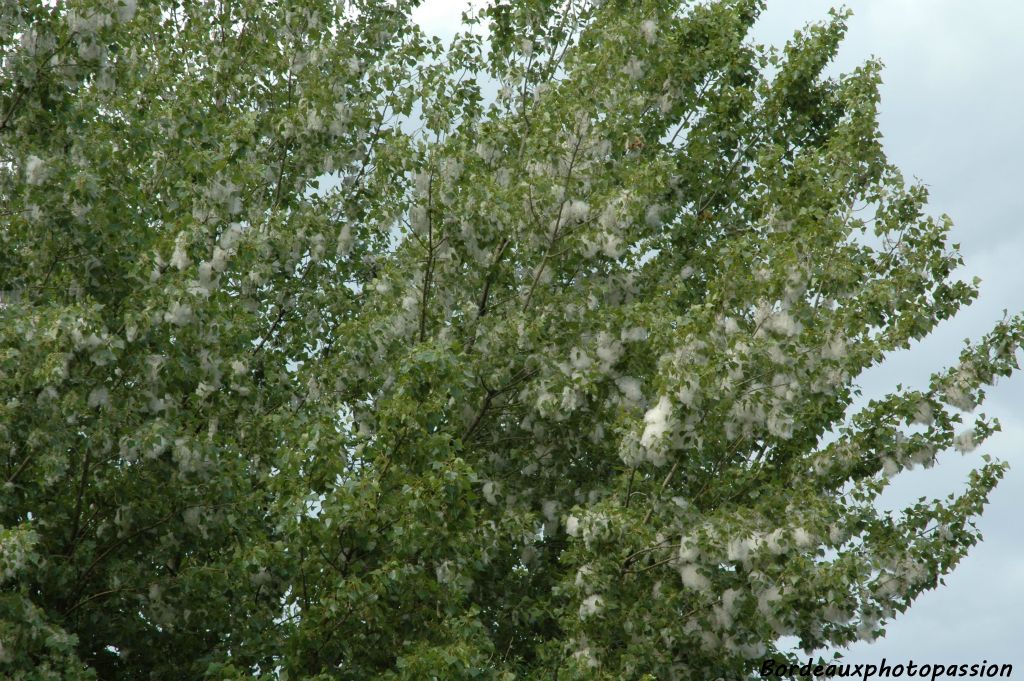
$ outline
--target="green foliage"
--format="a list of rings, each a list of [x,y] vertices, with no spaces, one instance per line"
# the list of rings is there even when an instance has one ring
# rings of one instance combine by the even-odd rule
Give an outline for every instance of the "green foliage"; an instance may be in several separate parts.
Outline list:
[[[1024,331],[1020,317],[1004,320],[922,390],[899,389],[852,414],[856,375],[925,335],[976,297],[976,286],[951,278],[961,256],[948,241],[949,220],[925,214],[926,190],[906,183],[882,153],[877,125],[879,64],[872,62],[836,79],[822,76],[843,37],[845,14],[798,32],[782,51],[755,44],[747,35],[762,6],[754,0],[563,3],[499,0],[471,15],[449,46],[411,24],[412,2],[133,0],[24,1],[0,5],[0,436],[0,674],[9,679],[746,679],[786,634],[812,649],[876,637],[888,619],[942,579],[980,538],[973,524],[1006,466],[985,458],[960,495],[882,514],[873,503],[895,474],[957,450],[971,452],[999,423],[970,416],[995,378],[1011,374]]]

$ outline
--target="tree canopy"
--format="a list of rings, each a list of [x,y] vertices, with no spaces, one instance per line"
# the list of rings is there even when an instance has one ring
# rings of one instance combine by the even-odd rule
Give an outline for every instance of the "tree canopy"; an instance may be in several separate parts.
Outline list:
[[[927,334],[976,297],[976,283],[958,281],[949,218],[928,215],[924,186],[908,183],[884,155],[877,124],[880,63],[869,62],[840,77],[824,75],[844,36],[844,12],[802,29],[782,49],[758,44],[748,34],[764,4],[756,0],[496,0],[463,16],[463,29],[448,43],[426,34],[411,21],[412,0],[67,0],[0,3],[0,676],[20,680],[257,679],[752,679],[761,659],[786,659],[779,638],[792,635],[808,650],[881,636],[885,622],[941,581],[979,538],[974,523],[1006,464],[983,457],[960,494],[882,513],[873,502],[898,473],[980,445],[999,423],[975,411],[988,384],[1014,370],[1024,324],[1007,317],[917,390],[902,386],[856,410],[857,375]]]

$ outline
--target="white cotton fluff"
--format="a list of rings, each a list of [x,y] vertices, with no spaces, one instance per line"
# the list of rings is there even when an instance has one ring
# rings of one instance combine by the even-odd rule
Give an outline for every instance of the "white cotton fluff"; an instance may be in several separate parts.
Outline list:
[[[595,594],[583,600],[579,609],[579,615],[582,620],[598,613],[602,609],[604,602],[601,596]]]
[[[417,172],[414,176],[414,185],[417,193],[421,195],[426,195],[430,189],[431,181],[431,177],[430,173],[424,172]]]
[[[572,537],[576,537],[579,533],[579,529],[580,525],[579,520],[575,515],[569,515],[565,522],[565,529],[567,534]]]
[[[736,602],[741,594],[739,590],[730,588],[724,591],[722,595],[722,605],[725,610],[731,613],[736,612]]]
[[[334,104],[335,114],[330,123],[328,129],[331,135],[335,137],[341,136],[345,131],[348,123],[351,117],[351,112],[348,106],[344,102],[339,102]]]
[[[756,643],[749,643],[739,644],[736,648],[737,652],[744,657],[749,660],[761,659],[765,656],[767,649],[764,643],[758,642]]]
[[[80,221],[84,219],[91,209],[90,206],[81,204],[76,201],[73,201],[70,209],[73,216]]]
[[[874,624],[870,622],[862,622],[857,628],[857,636],[859,640],[869,642],[875,640],[876,636],[873,630],[874,628]]]
[[[179,270],[183,270],[189,266],[190,262],[187,254],[186,245],[186,235],[182,233],[177,236],[173,253],[170,260],[170,264]]]
[[[535,403],[535,409],[540,413],[545,415],[550,413],[552,411],[555,400],[555,396],[544,388],[538,394]]]
[[[30,155],[26,161],[25,168],[26,181],[31,185],[37,185],[41,184],[45,181],[46,173],[46,164],[42,159],[34,155]]]
[[[622,238],[615,234],[606,232],[600,235],[601,245],[601,251],[606,257],[615,259],[619,257],[623,251]]]
[[[426,206],[418,205],[413,207],[410,213],[410,221],[412,230],[418,234],[426,232],[429,226],[429,222],[430,216]]]
[[[659,204],[652,204],[646,208],[644,220],[646,225],[653,228],[659,227],[662,224],[663,220],[662,216],[665,211],[665,208]]]
[[[223,249],[219,246],[214,246],[213,253],[210,262],[210,267],[217,272],[223,272],[226,268],[228,254],[226,250]]]
[[[149,601],[159,601],[162,597],[163,589],[157,582],[149,585],[147,597]]]
[[[165,399],[154,396],[150,399],[148,406],[150,412],[155,414],[165,410],[167,407],[167,402]]]
[[[455,159],[447,159],[442,163],[441,170],[441,176],[444,181],[450,184],[457,182],[459,178],[460,178],[464,168],[462,163]]]
[[[576,587],[581,588],[586,588],[588,583],[588,578],[593,574],[593,570],[589,565],[584,565],[577,570],[574,582]]]
[[[641,25],[641,31],[645,40],[648,44],[652,44],[656,41],[657,33],[657,26],[654,20],[647,19]]]
[[[584,404],[584,395],[578,390],[574,389],[570,386],[566,386],[562,392],[560,405],[561,415],[556,414],[556,418],[564,418],[564,416],[574,411]]]
[[[619,360],[623,352],[622,344],[615,340],[611,335],[606,332],[598,333],[596,354],[599,360],[607,367],[609,367]]]
[[[596,655],[585,638],[581,638],[578,649],[573,653],[573,659],[580,665],[589,668],[595,668],[600,664]]]
[[[324,128],[324,122],[319,112],[314,109],[310,109],[307,113],[306,120],[306,129],[308,132],[315,133],[322,131]]]
[[[339,232],[337,240],[337,254],[339,257],[343,257],[347,256],[351,249],[353,244],[353,239],[350,227],[347,223],[344,224]]]
[[[677,390],[676,396],[683,405],[691,407],[696,403],[697,391],[697,386],[690,378],[684,385]]]
[[[164,321],[172,323],[179,326],[182,326],[190,322],[192,318],[192,310],[190,306],[174,302],[164,314]]]
[[[211,202],[228,207],[229,212],[234,213],[240,212],[241,208],[240,200],[236,194],[238,187],[230,180],[215,180],[207,190],[207,195]]]
[[[721,630],[728,630],[732,628],[733,620],[736,610],[736,601],[740,593],[737,589],[727,589],[722,595],[722,599],[721,604],[713,608],[713,613]]]
[[[564,206],[563,211],[564,222],[573,223],[584,222],[589,214],[590,208],[586,202],[578,200],[573,200]]]
[[[963,454],[967,454],[974,450],[977,446],[974,435],[974,431],[972,429],[968,429],[961,432],[954,438],[953,445],[956,450]]]
[[[944,395],[946,402],[959,409],[966,412],[972,411],[977,405],[976,401],[967,391],[955,386],[951,386],[944,391]]]
[[[915,411],[912,421],[912,423],[928,426],[933,423],[933,414],[931,404],[926,400],[922,399],[917,405]]]
[[[438,583],[442,584],[446,584],[450,582],[452,577],[451,566],[451,561],[445,560],[435,567],[435,575]]]
[[[705,591],[709,589],[711,583],[708,579],[700,573],[695,565],[690,564],[682,566],[679,570],[680,577],[684,586],[691,589],[701,591]]]
[[[625,67],[622,70],[626,76],[633,80],[637,80],[643,75],[644,69],[644,63],[635,57],[632,57]]]
[[[823,611],[823,615],[827,622],[838,624],[847,624],[852,618],[852,614],[849,612],[842,609],[834,604],[829,604]]]
[[[638,466],[643,463],[646,458],[646,454],[639,444],[638,436],[634,432],[629,432],[623,435],[619,451],[619,456],[626,466],[631,468]]]
[[[616,379],[616,385],[625,398],[629,401],[635,403],[639,403],[643,397],[641,387],[641,382],[636,378],[627,376],[623,376]]]
[[[598,223],[606,230],[611,231],[617,229],[619,221],[618,204],[617,202],[612,202],[602,211],[598,219]]]
[[[545,500],[542,504],[542,512],[545,518],[549,521],[553,521],[557,518],[557,514],[559,506],[559,502],[555,500]]]
[[[664,466],[667,462],[667,456],[665,451],[661,448],[648,449],[644,458],[654,466],[659,468]]]
[[[766,536],[764,542],[765,547],[772,553],[777,555],[782,553],[786,550],[783,543],[784,535],[784,530],[781,528],[777,528]]]
[[[270,584],[273,580],[272,576],[265,567],[261,567],[257,572],[250,577],[250,583],[254,586],[258,587]]]
[[[497,150],[493,147],[483,142],[479,142],[475,148],[475,153],[486,163],[490,164],[497,158],[498,154]]]
[[[790,439],[793,433],[794,423],[793,417],[774,411],[767,418],[767,426],[769,433],[778,438],[783,439]]]
[[[483,486],[482,491],[485,499],[489,504],[493,505],[497,504],[498,487],[496,483],[492,481],[486,481]]]
[[[793,538],[795,545],[799,548],[806,548],[811,546],[814,542],[814,537],[804,527],[799,527],[794,530]]]
[[[847,537],[845,531],[835,524],[830,524],[828,529],[829,531],[829,539],[832,544],[838,546],[845,542]]]
[[[196,388],[195,393],[201,400],[206,398],[209,395],[216,391],[217,387],[214,385],[205,381],[200,381]]]
[[[53,35],[47,31],[42,33],[30,27],[22,33],[21,39],[21,43],[27,54],[34,57],[42,53],[50,51],[54,47],[55,43]]]
[[[754,547],[754,540],[747,538],[737,538],[729,541],[727,547],[727,560],[734,562],[742,562],[747,560],[751,551]]]
[[[319,262],[323,258],[325,251],[324,241],[325,241],[323,234],[316,233],[310,239],[310,244],[309,257],[314,262]]]
[[[768,616],[772,614],[772,605],[781,599],[781,593],[778,587],[773,586],[762,592],[758,597],[758,610],[764,615]]]
[[[104,387],[99,387],[92,390],[88,396],[87,403],[90,408],[105,407],[109,405],[109,395],[108,390]]]
[[[573,368],[579,370],[585,370],[591,367],[592,361],[588,355],[580,349],[575,347],[570,350],[570,362]]]
[[[592,542],[603,538],[608,534],[609,518],[601,513],[589,513],[585,518],[585,522],[582,526],[582,538],[588,548]]]
[[[929,571],[926,566],[912,559],[909,559],[900,563],[900,569],[902,573],[902,578],[905,583],[909,585],[917,584],[929,577]]]
[[[646,412],[644,418],[645,427],[641,439],[641,445],[646,448],[650,448],[660,441],[671,428],[671,403],[666,396],[661,396],[657,404]]]
[[[792,336],[798,334],[802,328],[800,323],[794,319],[792,316],[785,312],[780,312],[769,317],[765,324],[768,329],[780,334],[788,336]]]
[[[198,268],[198,279],[201,287],[208,290],[212,288],[212,281],[214,274],[214,269],[212,263],[203,261]]]
[[[847,356],[847,346],[845,340],[839,336],[835,336],[825,344],[822,354],[825,359],[837,360],[841,360]]]
[[[623,342],[637,342],[646,340],[648,334],[647,333],[646,329],[639,327],[630,327],[632,328],[625,329],[620,333],[620,337]]]
[[[117,12],[119,21],[125,22],[130,20],[134,17],[137,10],[137,0],[121,0]]]

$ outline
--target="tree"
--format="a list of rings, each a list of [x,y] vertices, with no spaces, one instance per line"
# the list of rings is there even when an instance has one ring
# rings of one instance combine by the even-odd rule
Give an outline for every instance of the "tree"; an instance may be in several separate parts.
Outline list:
[[[884,622],[940,581],[979,538],[973,523],[1006,465],[984,457],[961,495],[882,514],[872,502],[900,470],[934,463],[947,449],[974,450],[999,424],[973,412],[995,378],[1011,374],[1024,330],[1020,317],[1004,319],[920,391],[904,387],[851,413],[859,373],[928,333],[977,295],[952,273],[961,262],[946,219],[927,216],[925,188],[907,184],[883,154],[876,123],[880,66],[872,61],[837,79],[822,76],[844,33],[844,13],[798,32],[781,52],[747,39],[761,2],[499,0],[464,18],[465,30],[446,46],[410,22],[411,2],[132,0],[21,1],[0,6],[0,285],[6,291],[0,316],[0,476],[0,671],[10,679],[641,679],[751,678],[760,659],[784,659],[778,638],[794,634],[807,650],[881,636]]]

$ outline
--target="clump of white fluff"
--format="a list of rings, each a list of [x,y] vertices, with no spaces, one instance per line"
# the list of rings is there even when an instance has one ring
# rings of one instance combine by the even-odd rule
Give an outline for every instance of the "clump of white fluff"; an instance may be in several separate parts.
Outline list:
[[[646,412],[644,418],[645,427],[641,439],[641,445],[646,448],[650,448],[660,441],[671,428],[671,416],[672,408],[670,400],[665,396],[661,396],[657,404]]]
[[[727,548],[727,560],[734,562],[743,562],[747,560],[751,552],[756,546],[755,540],[751,538],[736,538],[729,541]]]
[[[193,319],[193,313],[190,306],[174,302],[164,314],[164,321],[180,326],[187,324]]]
[[[803,527],[799,527],[794,530],[793,537],[794,544],[799,548],[805,548],[810,547],[814,542],[814,536]]]
[[[598,613],[603,608],[604,602],[601,596],[595,594],[583,600],[579,609],[579,615],[582,620]]]
[[[699,552],[695,542],[692,537],[683,536],[680,542],[680,546],[678,554],[678,558],[681,563],[692,563],[697,559]]]
[[[189,266],[190,262],[186,248],[186,235],[182,233],[177,236],[173,253],[170,260],[170,264],[179,270],[183,270]]]
[[[606,332],[601,332],[598,336],[596,354],[598,358],[605,367],[610,367],[616,363],[623,353],[623,347],[621,343],[614,339],[611,335]]]
[[[641,384],[639,380],[635,378],[627,376],[622,376],[615,380],[616,385],[625,398],[630,402],[639,403],[642,399],[642,395]]]
[[[25,163],[25,173],[27,183],[31,185],[38,185],[44,183],[46,176],[46,164],[42,159],[34,155],[30,155]]]
[[[578,200],[573,200],[564,206],[564,222],[571,223],[579,223],[586,220],[590,211],[590,207],[586,202]]]
[[[645,40],[648,44],[652,44],[655,42],[657,34],[657,25],[653,20],[647,19],[641,25],[641,30]]]
[[[914,415],[912,421],[913,424],[917,424],[929,426],[933,423],[934,419],[931,405],[927,400],[923,399],[916,406]]]
[[[486,481],[483,486],[482,490],[485,500],[490,504],[495,506],[498,502],[498,492],[499,492],[497,483],[490,481]]]
[[[974,450],[977,446],[975,439],[973,429],[967,429],[958,434],[954,439],[953,444],[956,450],[964,454],[968,453]]]
[[[100,387],[92,390],[89,395],[87,401],[89,408],[106,407],[109,403],[109,395],[108,390],[104,387]]]
[[[707,591],[711,584],[709,579],[700,573],[695,565],[690,564],[681,566],[679,570],[680,575],[683,585],[688,588],[699,591]]]

